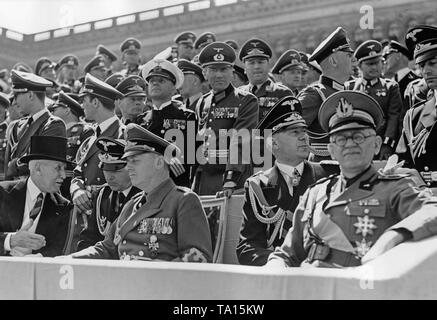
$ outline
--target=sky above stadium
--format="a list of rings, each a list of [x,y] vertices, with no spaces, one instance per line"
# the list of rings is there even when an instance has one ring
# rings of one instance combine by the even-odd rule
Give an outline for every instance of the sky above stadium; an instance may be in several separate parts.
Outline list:
[[[0,0],[0,26],[20,33],[31,34],[49,30],[101,19],[142,11],[173,5],[190,1],[184,0]]]

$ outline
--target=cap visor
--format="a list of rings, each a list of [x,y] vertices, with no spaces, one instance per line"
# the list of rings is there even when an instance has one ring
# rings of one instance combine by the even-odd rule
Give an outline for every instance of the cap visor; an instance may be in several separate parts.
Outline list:
[[[374,127],[370,124],[361,124],[354,122],[350,123],[349,123],[342,125],[339,126],[329,132],[330,135],[343,131],[349,130],[364,129],[374,129]]]

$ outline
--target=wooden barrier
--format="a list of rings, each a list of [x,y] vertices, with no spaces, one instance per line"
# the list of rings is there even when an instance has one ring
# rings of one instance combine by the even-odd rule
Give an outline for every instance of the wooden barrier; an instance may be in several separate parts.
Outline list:
[[[304,268],[272,269],[236,265],[130,261],[91,260],[44,258],[0,257],[0,299],[179,299],[213,300],[240,299],[278,300],[285,299],[437,299],[437,236],[418,242],[404,243],[364,266],[344,269],[308,269]]]

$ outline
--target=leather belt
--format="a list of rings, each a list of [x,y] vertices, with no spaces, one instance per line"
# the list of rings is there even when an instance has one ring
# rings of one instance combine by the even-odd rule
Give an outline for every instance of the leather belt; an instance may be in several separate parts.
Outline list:
[[[310,264],[311,263],[316,260],[324,261],[325,262],[338,264],[342,266],[347,267],[357,266],[361,265],[361,260],[355,255],[350,252],[340,250],[331,248],[328,246],[322,244],[318,244],[314,243],[311,247],[308,255],[307,260]]]

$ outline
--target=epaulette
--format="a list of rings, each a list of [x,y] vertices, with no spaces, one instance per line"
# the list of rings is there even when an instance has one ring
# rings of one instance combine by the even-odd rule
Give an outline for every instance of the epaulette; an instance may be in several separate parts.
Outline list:
[[[322,178],[318,180],[312,184],[309,185],[308,188],[311,188],[319,184],[321,184],[334,178],[338,176],[339,175],[337,172],[336,174],[332,174],[326,177]]]
[[[319,162],[319,163],[325,171],[331,174],[338,174],[340,171],[340,167],[338,161],[334,160],[323,160]]]
[[[254,95],[251,92],[243,90],[239,88],[235,88],[235,92],[240,95],[243,96]]]

